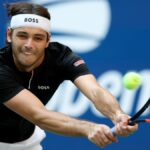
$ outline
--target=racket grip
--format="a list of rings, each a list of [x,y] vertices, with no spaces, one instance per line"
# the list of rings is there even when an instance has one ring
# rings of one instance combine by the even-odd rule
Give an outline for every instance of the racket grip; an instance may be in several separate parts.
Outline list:
[[[115,131],[115,126],[111,128],[111,131],[114,136],[116,136]]]

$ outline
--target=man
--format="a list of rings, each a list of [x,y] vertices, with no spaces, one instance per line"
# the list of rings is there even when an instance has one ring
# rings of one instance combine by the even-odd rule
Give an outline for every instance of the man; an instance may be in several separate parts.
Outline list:
[[[8,6],[8,15],[12,17],[10,22],[10,26],[7,30],[7,46],[1,49],[0,54],[0,121],[0,149],[15,150],[42,150],[40,143],[46,135],[43,130],[69,136],[80,136],[88,138],[92,142],[101,147],[103,147],[113,142],[117,142],[117,138],[111,133],[111,129],[106,125],[72,118],[61,113],[47,110],[44,106],[52,96],[60,84],[65,80],[70,80],[92,101],[96,108],[114,122],[117,135],[126,136],[137,130],[137,125],[133,126],[127,125],[128,119],[131,118],[122,111],[116,99],[107,91],[100,86],[96,81],[95,77],[91,74],[82,58],[72,52],[69,47],[56,42],[50,42],[50,15],[47,10],[47,9],[39,5],[28,3],[15,3]],[[47,89],[41,91],[39,87],[41,84],[48,87]]]

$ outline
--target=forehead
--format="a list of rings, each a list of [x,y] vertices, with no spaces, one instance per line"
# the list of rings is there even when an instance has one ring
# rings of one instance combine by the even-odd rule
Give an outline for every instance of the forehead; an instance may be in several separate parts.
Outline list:
[[[31,35],[40,35],[47,36],[47,32],[39,28],[31,27],[17,27],[19,28],[15,28],[14,31],[16,33],[25,33]]]

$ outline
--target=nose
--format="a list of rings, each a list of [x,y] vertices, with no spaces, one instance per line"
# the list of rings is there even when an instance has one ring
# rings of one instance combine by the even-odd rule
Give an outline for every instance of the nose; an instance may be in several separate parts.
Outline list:
[[[28,38],[30,39],[27,39],[24,46],[29,49],[31,49],[33,46],[33,42],[32,38]]]

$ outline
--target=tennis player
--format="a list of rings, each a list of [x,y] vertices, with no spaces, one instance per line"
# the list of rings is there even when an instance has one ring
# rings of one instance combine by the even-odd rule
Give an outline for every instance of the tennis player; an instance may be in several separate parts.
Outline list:
[[[65,80],[69,80],[73,82],[80,91],[82,91],[95,106],[98,110],[111,120],[116,126],[116,131],[117,135],[126,136],[136,131],[137,129],[137,125],[128,127],[127,122],[130,117],[122,111],[116,99],[109,92],[104,89],[97,83],[95,78],[89,70],[86,64],[82,58],[74,53],[70,48],[57,42],[51,42],[50,38],[51,26],[50,15],[46,8],[45,8],[40,5],[29,3],[14,3],[7,6],[8,12],[8,16],[11,16],[10,24],[7,30],[7,43],[5,47],[0,50],[0,127],[0,149],[5,150],[42,150],[41,142],[45,137],[45,131],[51,132],[68,136],[80,136],[88,139],[99,147],[103,147],[113,142],[117,142],[117,138],[111,133],[111,129],[105,124],[98,124],[93,122],[75,119],[61,113],[48,110],[44,106],[50,99],[60,84]],[[60,104],[61,102],[61,96],[60,98]]]

